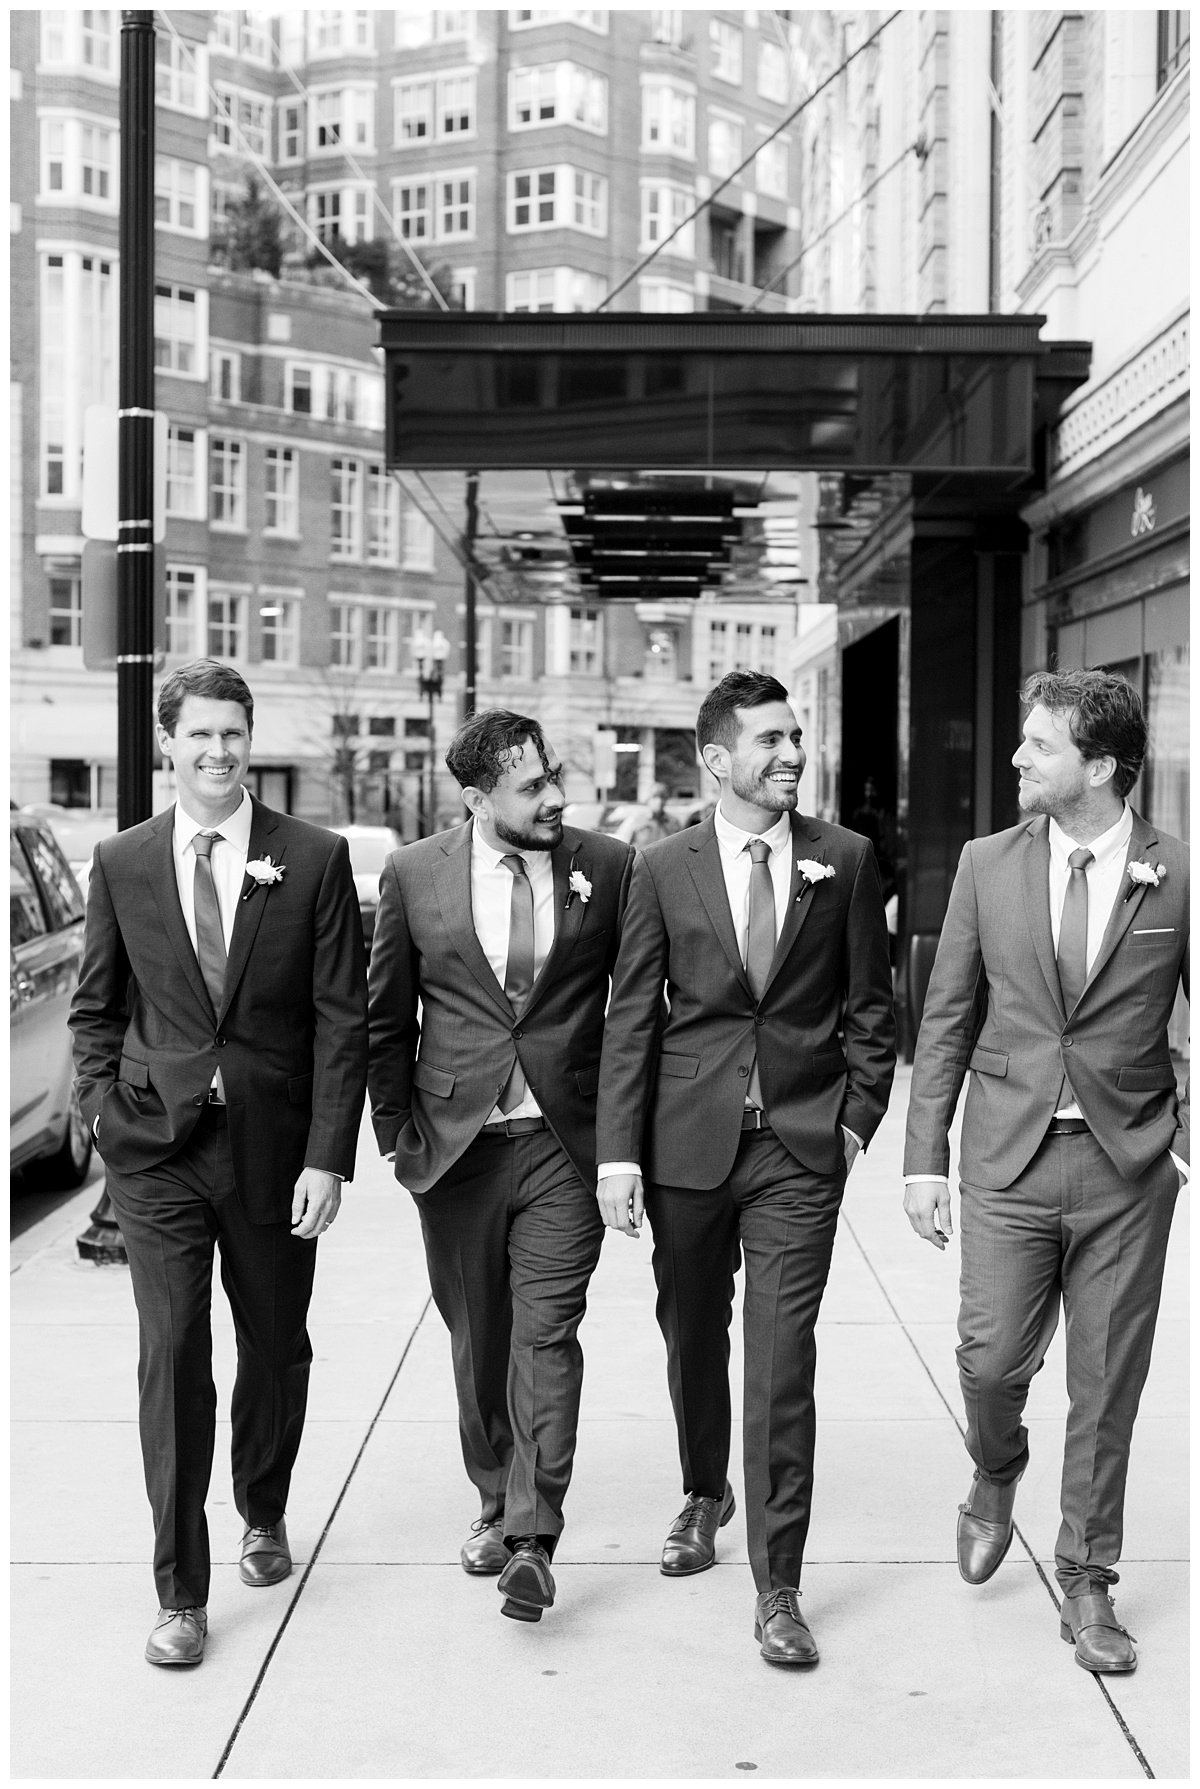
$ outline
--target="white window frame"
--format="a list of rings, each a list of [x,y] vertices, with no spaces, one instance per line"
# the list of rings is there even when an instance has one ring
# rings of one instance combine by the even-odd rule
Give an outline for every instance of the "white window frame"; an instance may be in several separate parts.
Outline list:
[[[568,676],[602,677],[604,668],[604,610],[602,605],[589,603],[573,603],[567,607],[567,672]]]
[[[396,481],[382,462],[370,462],[366,464],[365,513],[365,555],[367,563],[394,566],[399,563],[400,539],[400,516],[399,489]]]
[[[432,176],[435,196],[433,221],[436,241],[441,242],[472,240],[476,233],[478,183],[476,168],[443,170]]]
[[[352,244],[369,239],[372,234],[372,214],[373,186],[365,182],[314,185],[307,188],[308,222],[321,240],[328,242],[335,232],[343,244]]]
[[[330,459],[330,559],[341,562],[361,562],[363,554],[364,507],[364,463],[360,458],[337,454]],[[345,517],[345,526],[339,529],[335,524],[338,517]]]
[[[259,657],[261,663],[281,665],[286,667],[299,665],[299,625],[303,595],[303,589],[260,586],[258,591]],[[284,650],[269,654],[264,650],[268,637],[278,646],[282,645]],[[281,610],[281,615],[265,615],[266,609]]]
[[[210,437],[209,446],[208,490],[209,524],[214,531],[245,533],[247,526],[247,477],[248,443],[242,438],[234,435],[213,433]]]
[[[216,402],[240,403],[240,379],[241,355],[236,350],[209,348],[209,396]],[[228,384],[228,391],[222,391],[222,386]]]
[[[781,134],[760,145],[755,157],[754,168],[755,189],[761,194],[786,202],[789,196],[790,139]],[[774,173],[768,172],[774,163]]]
[[[565,22],[575,24],[601,35],[608,35],[608,10],[594,9],[509,9],[508,26],[510,31],[535,29],[545,25]]]
[[[494,617],[492,638],[493,650],[493,677],[531,683],[534,676],[534,652],[536,640],[536,613],[526,610],[499,609]],[[506,643],[503,636],[506,628],[515,636]]]
[[[207,238],[209,227],[209,172],[206,166],[156,154],[154,190],[157,228],[179,235]],[[193,182],[190,196],[184,191],[188,177]],[[163,217],[157,215],[161,203],[165,203],[167,215]],[[190,205],[192,222],[185,221],[184,212]]]
[[[39,113],[39,204],[80,207],[116,216],[119,204],[119,136],[111,119],[88,114],[45,110]],[[57,165],[60,184],[52,185],[52,173]],[[95,190],[101,184],[106,191]]]
[[[348,55],[368,55],[374,52],[373,12],[363,9],[322,9],[308,13],[308,55],[311,60]],[[337,23],[337,33],[321,43],[322,29],[328,32],[334,19]]]
[[[603,275],[567,266],[522,270],[506,275],[505,310],[514,312],[531,311],[588,312],[596,308],[608,289],[608,283]]]
[[[595,135],[606,135],[608,126],[608,79],[602,74],[570,60],[511,69],[508,78],[508,127],[511,132],[522,133],[560,124],[572,125]],[[598,98],[597,117],[589,118],[590,102]]]
[[[677,182],[644,177],[640,182],[640,220],[639,251],[647,251],[656,247],[669,236],[671,231],[694,209],[696,202],[694,190]],[[695,260],[695,223],[693,219],[671,242],[667,253],[688,260]]]
[[[690,85],[655,74],[642,76],[641,93],[641,147],[644,152],[666,154],[689,160],[695,160],[696,130],[696,93]]]
[[[741,164],[745,156],[745,121],[740,116],[717,109],[710,109],[706,127],[706,151],[708,173],[717,178],[726,178]],[[714,154],[714,142],[719,143],[722,134],[728,137],[728,146],[718,154]]]
[[[330,664],[333,669],[359,669],[361,665],[361,632],[362,622],[361,605],[357,599],[337,593],[329,593],[329,618]]]
[[[434,140],[440,142],[458,142],[475,138],[478,122],[477,70],[470,67],[438,70],[435,80]]]
[[[163,280],[156,281],[154,319],[156,371],[202,382],[207,379],[207,334],[208,294],[206,290]],[[166,314],[163,307],[169,304],[171,322],[186,316],[194,318],[194,334],[190,339],[177,329],[168,332],[159,328]],[[169,351],[167,359],[159,360],[158,345],[165,342]],[[190,364],[180,364],[186,358]]]
[[[361,606],[361,667],[366,674],[377,673],[393,675],[400,670],[400,634],[398,606],[394,600],[372,598],[363,600]]]
[[[192,520],[205,520],[207,512],[206,430],[191,423],[173,423],[168,425],[165,514]],[[187,464],[190,456],[190,471]]]
[[[304,159],[306,136],[306,108],[304,99],[301,95],[289,94],[276,101],[276,133],[278,160],[283,163],[293,163]],[[286,120],[291,112],[295,114],[296,122],[290,126]]]
[[[285,365],[285,409],[292,414],[314,417],[319,414],[316,403],[317,395],[317,374],[320,370],[313,362],[287,361]],[[308,391],[309,402],[307,407],[297,407],[294,394],[298,388]]]
[[[162,30],[156,32],[155,51],[155,99],[157,105],[193,116],[204,116],[208,105],[207,51],[203,43],[190,43]]]
[[[471,9],[434,9],[432,13],[432,24],[433,40],[437,42],[445,42],[471,37],[475,27],[475,11]]]
[[[761,38],[757,47],[756,70],[756,92],[759,97],[770,102],[785,104],[789,98],[790,68],[788,52],[785,47],[766,38]]]
[[[393,144],[396,149],[407,149],[428,144],[434,141],[436,114],[435,97],[436,91],[434,74],[430,73],[414,78],[397,79],[393,81]]]
[[[242,156],[255,155],[264,159],[270,154],[272,100],[255,90],[241,87],[230,81],[215,81],[213,85],[213,106],[209,125],[210,152],[221,151]]]
[[[743,79],[744,61],[744,36],[740,27],[718,18],[709,17],[709,71],[712,78],[740,88]]]
[[[462,311],[473,311],[476,307],[478,271],[475,267],[451,269],[451,298],[457,301]]]
[[[436,534],[432,523],[413,503],[407,502],[404,507],[402,517],[401,565],[405,572],[433,573],[436,569]]]
[[[72,69],[82,71],[90,77],[115,82],[119,81],[119,11],[113,9],[68,10],[48,9],[41,12],[39,35],[39,66],[52,70]],[[98,62],[90,52],[101,39],[106,45],[104,58]],[[103,28],[98,31],[96,21],[104,21]]]
[[[392,183],[394,225],[397,233],[402,239],[415,242],[433,241],[435,188],[433,175],[426,174],[395,178]]]
[[[640,309],[647,312],[680,314],[693,312],[696,308],[694,288],[673,281],[657,278],[641,278],[638,283]]]
[[[309,156],[317,159],[331,156],[373,154],[375,150],[375,133],[374,129],[376,89],[374,83],[357,82],[331,87],[309,88],[307,104]]]
[[[393,9],[393,41],[395,50],[419,48],[433,42],[433,9],[403,8]]]
[[[506,229],[509,234],[525,234],[550,229],[573,229],[595,237],[603,237],[607,232],[608,178],[571,164],[513,170],[506,176]],[[527,213],[527,221],[518,221],[523,207]],[[584,221],[590,209],[594,221]],[[522,185],[527,181],[529,190],[522,194]]]
[[[276,537],[297,538],[299,534],[299,497],[300,475],[299,450],[295,446],[269,442],[264,449],[263,492],[264,534]]]
[[[82,645],[82,568],[78,564],[72,569],[61,563],[47,567],[47,649],[56,653],[77,653]],[[56,623],[65,619],[68,636],[65,640],[54,640],[53,636]],[[55,603],[55,585],[66,585],[67,604],[63,606]]]
[[[207,569],[203,566],[169,561],[166,568],[166,615],[165,648],[168,657],[189,658],[202,655],[201,626],[207,624]],[[192,608],[190,616],[180,618],[177,605],[179,597],[185,590]],[[180,638],[181,625],[186,632]]]
[[[204,627],[205,655],[224,662],[246,659],[248,649],[247,628],[247,613],[250,594],[249,587],[223,582],[216,584],[209,582],[206,595]]]
[[[115,406],[118,400],[118,318],[117,257],[45,243],[39,255],[39,412],[38,500],[51,506],[77,506],[81,495],[84,411],[88,404],[99,403]]]

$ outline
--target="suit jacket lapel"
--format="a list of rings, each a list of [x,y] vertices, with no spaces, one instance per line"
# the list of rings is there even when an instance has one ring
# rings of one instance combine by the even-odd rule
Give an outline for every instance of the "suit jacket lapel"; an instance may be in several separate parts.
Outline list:
[[[690,844],[689,867],[702,903],[720,943],[740,983],[753,999],[753,994],[744,966],[733,922],[714,822],[711,816],[693,830],[697,836]]]
[[[554,935],[552,946],[536,978],[522,1016],[533,1008],[551,983],[561,964],[567,960],[582,925],[585,905],[581,898],[570,894],[569,877],[572,869],[580,869],[587,875],[587,866],[583,860],[584,840],[572,829],[564,828],[563,841],[551,853],[553,875]]]
[[[1022,864],[1022,884],[1026,919],[1039,968],[1061,1016],[1066,1017],[1053,942],[1049,898],[1049,860],[1048,821],[1042,815],[1031,822],[1027,830],[1027,841]]]
[[[826,842],[817,822],[795,813],[791,818],[791,858],[788,906],[779,935],[775,953],[764,990],[764,995],[783,965],[812,907],[814,886],[803,879],[798,868],[798,860],[807,854],[816,861],[825,862]],[[806,852],[807,846],[814,848]]]
[[[509,1022],[513,1016],[513,1009],[496,977],[475,931],[471,901],[471,847],[472,825],[468,821],[442,844],[443,857],[432,872],[434,891],[449,939],[465,966]]]
[[[173,806],[160,816],[142,847],[143,862],[148,883],[161,918],[164,930],[174,949],[185,979],[208,1019],[212,1017],[213,1009],[187,929],[179,897],[173,847],[174,811]]]
[[[272,895],[272,885],[259,886],[247,875],[239,895],[228,956],[219,1020],[227,1012],[246,966],[252,946]],[[252,798],[252,821],[247,854],[247,862],[270,855],[269,840],[278,823],[275,815]]]
[[[1095,960],[1090,970],[1084,992],[1090,987],[1111,957],[1117,945],[1128,930],[1145,896],[1147,885],[1133,883],[1133,893],[1126,898],[1126,888],[1123,879]],[[1125,860],[1126,865],[1135,858],[1147,857],[1158,843],[1158,836],[1154,827],[1135,812],[1132,832]]]

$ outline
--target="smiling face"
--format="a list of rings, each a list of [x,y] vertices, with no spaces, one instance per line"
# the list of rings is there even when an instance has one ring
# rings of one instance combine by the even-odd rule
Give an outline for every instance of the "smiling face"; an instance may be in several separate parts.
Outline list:
[[[463,788],[463,799],[471,810],[485,842],[501,852],[514,849],[552,851],[562,840],[563,774],[561,762],[547,743],[545,765],[532,738],[528,737],[510,752],[504,771],[494,788],[486,792],[474,787]]]
[[[238,808],[249,763],[251,738],[246,712],[240,702],[214,699],[190,694],[183,699],[173,735],[156,723],[158,745],[174,767],[179,805],[190,818],[207,826],[218,825]]]
[[[732,823],[750,832],[761,832],[773,825],[779,814],[796,809],[798,802],[798,783],[807,759],[801,745],[802,732],[788,703],[772,702],[756,707],[736,710],[740,733],[732,750],[714,742],[704,747],[704,762],[722,784],[721,809]]]
[[[1086,760],[1070,734],[1070,712],[1051,711],[1039,704],[1031,709],[1024,724],[1022,741],[1011,761],[1019,771],[1018,804],[1024,813],[1051,815],[1071,837],[1084,842],[1111,822],[1122,803],[1112,782],[1115,762],[1110,756]]]

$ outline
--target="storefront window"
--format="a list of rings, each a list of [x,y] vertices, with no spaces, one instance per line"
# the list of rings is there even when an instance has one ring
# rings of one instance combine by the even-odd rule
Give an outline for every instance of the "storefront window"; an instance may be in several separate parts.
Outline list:
[[[1147,717],[1150,733],[1150,744],[1143,778],[1145,813],[1157,827],[1185,839],[1189,829],[1190,767],[1189,750],[1189,678],[1190,648],[1186,642],[1149,655],[1146,662],[1147,682]]]

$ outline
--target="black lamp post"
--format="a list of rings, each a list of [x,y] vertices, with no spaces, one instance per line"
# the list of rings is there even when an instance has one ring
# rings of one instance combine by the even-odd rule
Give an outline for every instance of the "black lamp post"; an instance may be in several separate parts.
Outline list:
[[[444,662],[450,650],[450,643],[440,629],[431,634],[423,631],[414,634],[411,644],[412,663],[420,692],[428,701],[428,769],[427,792],[422,805],[421,835],[427,837],[436,827],[435,773],[436,765],[435,701],[441,697],[444,677]]]

